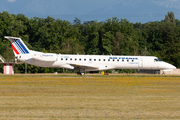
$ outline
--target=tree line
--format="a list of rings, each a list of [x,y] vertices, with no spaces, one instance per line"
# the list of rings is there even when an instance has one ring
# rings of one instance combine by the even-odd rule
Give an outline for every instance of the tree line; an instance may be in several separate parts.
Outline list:
[[[168,12],[164,19],[165,20],[149,22],[143,24],[139,23],[131,23],[126,19],[119,19],[116,17],[99,22],[95,21],[87,21],[81,24],[81,20],[76,17],[72,24],[71,22],[59,19],[55,19],[49,16],[46,18],[40,18],[36,17],[32,18],[29,18],[22,14],[14,15],[5,11],[0,14],[0,54],[6,59],[14,59],[14,54],[8,40],[3,37],[8,36],[20,37],[28,47],[30,49],[38,51],[45,52],[67,54],[73,54],[106,55],[120,55],[153,56],[159,57],[162,60],[172,64],[179,68],[180,66],[179,57],[180,59],[180,22],[177,18],[176,20],[173,12]],[[28,73],[40,73],[59,72],[63,72],[63,69],[57,68],[47,68],[37,67],[32,65],[28,65]],[[25,69],[25,64],[15,65],[15,73],[24,73]],[[0,71],[3,72],[3,68],[0,66]],[[72,71],[66,70],[67,73]],[[122,71],[129,72],[126,70],[120,70]]]

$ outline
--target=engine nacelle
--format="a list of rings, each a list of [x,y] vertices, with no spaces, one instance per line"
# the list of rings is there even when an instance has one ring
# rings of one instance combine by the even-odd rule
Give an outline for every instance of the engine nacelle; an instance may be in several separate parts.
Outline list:
[[[46,62],[54,62],[58,60],[58,55],[53,53],[43,53],[41,54],[34,54],[32,57],[33,59]]]

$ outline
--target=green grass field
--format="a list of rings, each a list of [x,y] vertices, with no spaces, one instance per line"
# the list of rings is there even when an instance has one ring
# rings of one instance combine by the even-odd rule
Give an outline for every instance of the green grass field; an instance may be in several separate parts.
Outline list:
[[[109,76],[93,75],[80,76],[68,75],[18,75],[10,76],[0,75],[0,119],[18,119],[22,120],[27,119],[50,119],[54,120],[58,119],[67,120],[82,120],[86,119],[89,120],[96,119],[94,120],[115,119],[131,120],[138,119],[146,119],[150,120],[159,119],[163,120],[166,119],[171,119],[176,120],[180,119],[180,77],[176,76],[157,76],[129,75],[111,75]]]

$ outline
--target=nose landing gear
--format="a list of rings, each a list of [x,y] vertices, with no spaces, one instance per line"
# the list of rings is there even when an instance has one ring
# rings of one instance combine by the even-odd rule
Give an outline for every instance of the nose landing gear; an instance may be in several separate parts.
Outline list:
[[[165,75],[164,70],[162,74],[163,75]]]

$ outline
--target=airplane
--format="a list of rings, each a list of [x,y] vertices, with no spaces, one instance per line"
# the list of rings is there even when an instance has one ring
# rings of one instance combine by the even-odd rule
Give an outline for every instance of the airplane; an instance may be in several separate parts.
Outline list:
[[[41,67],[45,67],[64,68],[74,70],[78,70],[80,75],[84,75],[86,73],[84,72],[93,71],[104,71],[114,69],[134,69],[157,70],[170,71],[174,69],[176,69],[176,67],[166,62],[162,61],[158,58],[154,56],[132,56],[112,55],[80,55],[62,54],[50,53],[46,53],[30,50],[28,48],[24,43],[21,38],[8,36],[5,36],[6,40],[7,38],[11,43],[12,48],[16,59],[29,64]]]

